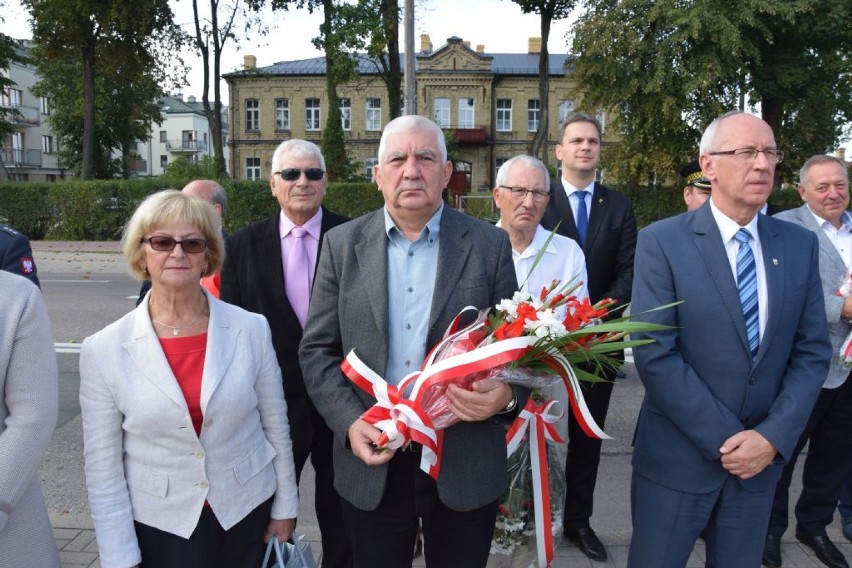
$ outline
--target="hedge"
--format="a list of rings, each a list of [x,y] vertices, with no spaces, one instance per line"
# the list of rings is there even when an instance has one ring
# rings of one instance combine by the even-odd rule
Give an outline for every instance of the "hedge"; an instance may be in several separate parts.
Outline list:
[[[135,180],[65,181],[53,183],[22,183],[8,182],[0,183],[0,219],[35,240],[119,240],[123,226],[141,200],[149,194],[169,187],[164,180],[154,178]],[[232,232],[258,220],[274,215],[279,207],[271,194],[267,181],[236,180],[223,182],[229,197],[229,206],[224,228]],[[639,227],[683,211],[682,188],[612,187],[632,197]],[[330,183],[324,204],[332,210],[354,218],[382,206],[382,197],[374,183]],[[796,191],[776,191],[771,198],[773,202],[786,207],[797,207],[802,203]],[[491,215],[487,200],[479,200],[472,214],[486,218]]]

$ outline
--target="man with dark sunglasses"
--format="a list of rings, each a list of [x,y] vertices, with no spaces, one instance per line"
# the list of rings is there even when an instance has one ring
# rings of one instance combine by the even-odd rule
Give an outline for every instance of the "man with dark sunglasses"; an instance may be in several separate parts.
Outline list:
[[[348,220],[322,206],[327,184],[324,159],[318,146],[305,140],[293,139],[281,143],[273,154],[269,189],[280,205],[280,212],[272,217],[253,224],[231,235],[226,244],[226,258],[222,271],[220,299],[265,316],[270,324],[273,343],[283,378],[297,477],[298,479],[309,456],[316,474],[315,509],[321,532],[324,568],[351,567],[351,549],[343,524],[340,499],[335,489],[332,462],[332,434],[308,397],[299,364],[298,349],[306,319],[309,299],[322,239],[328,230]]]

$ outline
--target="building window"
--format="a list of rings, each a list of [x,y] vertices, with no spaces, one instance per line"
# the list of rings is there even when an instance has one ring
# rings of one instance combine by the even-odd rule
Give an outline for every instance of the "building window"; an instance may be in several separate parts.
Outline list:
[[[512,99],[497,99],[496,112],[496,131],[507,132],[512,130]]]
[[[602,111],[598,113],[597,112],[596,117],[600,124],[601,128],[601,133],[602,135],[605,131],[606,117],[605,112]]]
[[[374,157],[373,158],[369,158],[365,160],[366,175],[371,181],[375,182],[374,171],[373,167],[379,163],[378,158]]]
[[[450,128],[450,99],[446,98],[436,98],[434,101],[434,121],[440,128]]]
[[[290,122],[289,103],[288,99],[275,99],[275,130],[290,130]]]
[[[168,165],[168,156],[166,155],[160,155],[160,166],[162,169],[166,169]]]
[[[251,180],[260,180],[260,158],[255,157],[245,158],[245,175],[246,179]]]
[[[558,124],[561,125],[573,111],[574,107],[574,102],[571,100],[561,100],[558,105]]]
[[[309,98],[305,100],[305,131],[320,131],[320,100],[317,98]]]
[[[371,131],[377,131],[381,130],[381,98],[366,98],[366,130]]]
[[[50,105],[49,98],[45,97],[40,97],[40,109],[42,114],[47,115],[51,115],[51,109]]]
[[[167,131],[163,130],[159,131],[159,140],[162,144],[163,143],[167,142]]]
[[[50,154],[54,153],[55,149],[54,144],[54,140],[53,136],[47,135],[42,135],[43,149],[44,154]]]
[[[494,179],[496,179],[497,175],[497,173],[504,163],[508,161],[509,158],[496,158],[495,160],[495,164]]]
[[[528,132],[534,132],[538,130],[540,119],[540,112],[541,104],[539,99],[530,99],[528,102]]]
[[[8,88],[8,89],[0,93],[0,106],[9,108],[10,107],[20,107],[22,104],[22,91],[18,89]]]
[[[474,128],[474,98],[461,98],[458,102],[458,128]]]
[[[341,126],[344,131],[351,131],[351,101],[348,97],[339,99],[339,104],[341,116]]]
[[[256,99],[247,99],[245,102],[245,127],[246,131],[255,131],[259,130],[259,101]]]

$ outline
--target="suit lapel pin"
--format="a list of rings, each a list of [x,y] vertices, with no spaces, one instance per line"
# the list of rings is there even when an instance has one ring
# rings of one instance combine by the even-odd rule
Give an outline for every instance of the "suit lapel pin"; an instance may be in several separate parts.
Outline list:
[[[598,201],[598,203],[603,203],[603,199],[601,196]]]
[[[779,264],[779,262],[777,258],[773,258],[772,261],[773,265],[778,266]]]

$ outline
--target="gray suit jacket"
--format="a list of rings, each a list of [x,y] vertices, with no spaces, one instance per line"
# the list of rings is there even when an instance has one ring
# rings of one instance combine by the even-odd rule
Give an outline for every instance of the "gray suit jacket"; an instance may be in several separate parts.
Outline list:
[[[388,295],[387,240],[382,209],[330,230],[323,244],[321,259],[315,279],[307,324],[301,344],[300,358],[304,379],[312,400],[334,434],[335,486],[342,497],[362,510],[375,510],[384,492],[387,465],[372,468],[355,456],[348,445],[347,429],[364,411],[375,403],[375,399],[349,382],[339,369],[343,356],[354,348],[365,364],[381,374],[385,370],[387,358]],[[428,346],[432,346],[440,340],[451,321],[464,306],[489,307],[510,296],[517,288],[509,240],[505,231],[444,207],[441,220],[439,258],[431,310]],[[507,485],[505,428],[496,421],[462,422],[445,430],[442,466],[437,484],[441,500],[449,507],[461,511],[475,509],[496,499]]]
[[[828,376],[823,386],[825,388],[836,388],[843,385],[851,370],[840,363],[839,351],[852,328],[847,320],[840,318],[844,299],[835,293],[848,276],[848,271],[843,260],[835,247],[816,220],[806,204],[798,208],[777,213],[774,217],[796,224],[816,233],[819,246],[819,264],[829,333],[834,353],[832,358]]]
[[[39,466],[56,424],[58,404],[57,367],[47,311],[39,289],[23,277],[0,270],[0,567],[58,567],[60,562],[40,483]]]
[[[674,326],[670,330],[645,334],[656,342],[635,349],[634,356],[646,393],[638,422],[633,457],[633,469],[653,481],[679,491],[698,493],[716,490],[730,474],[721,466],[719,449],[729,436],[746,429],[756,430],[778,449],[778,461],[789,460],[825,378],[832,353],[828,336],[818,264],[817,238],[811,232],[763,215],[757,219],[768,290],[768,319],[757,356],[752,360],[734,277],[709,202],[697,210],[654,223],[639,233],[635,267],[632,310],[634,314],[679,300],[678,306],[638,317]],[[781,467],[771,466],[755,477],[740,483],[748,490],[767,490],[777,482]]]

